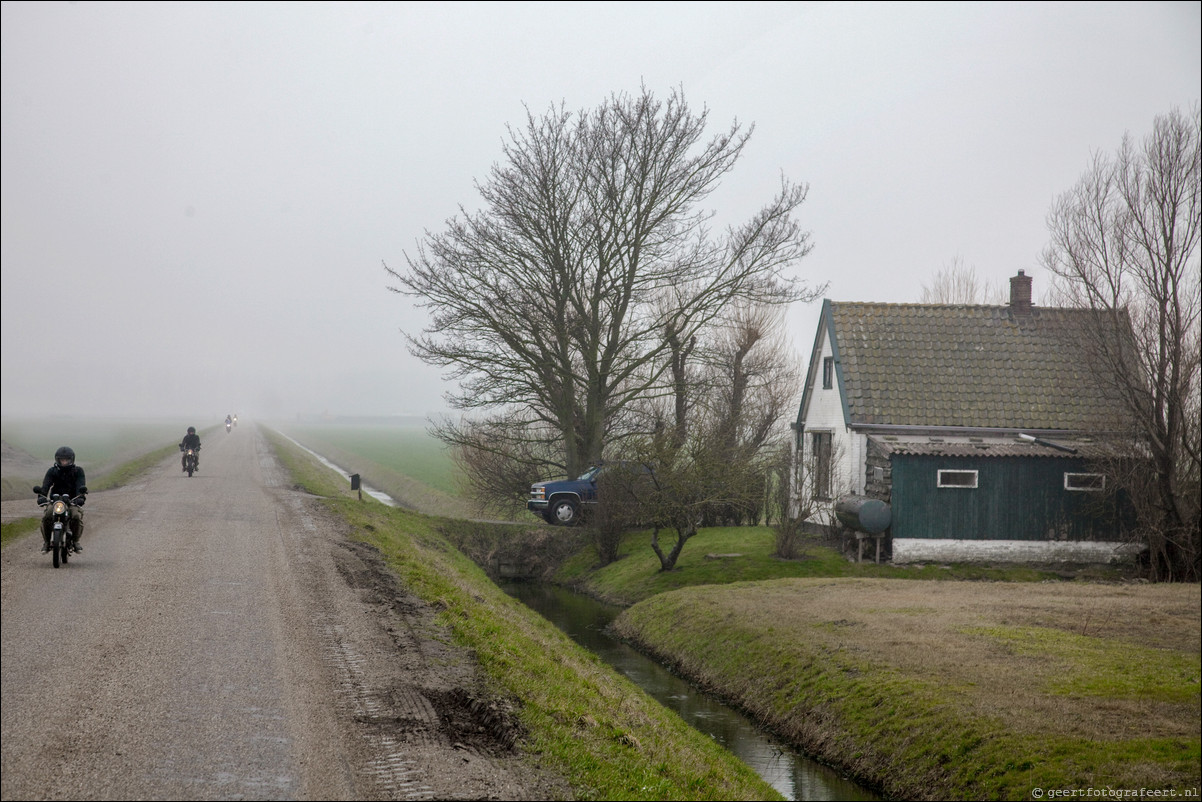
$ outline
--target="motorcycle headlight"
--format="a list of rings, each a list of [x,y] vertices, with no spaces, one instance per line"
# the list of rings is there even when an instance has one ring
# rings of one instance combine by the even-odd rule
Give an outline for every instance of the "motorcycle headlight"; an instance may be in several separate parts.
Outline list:
[[[56,501],[53,506],[53,514],[57,515],[61,515],[66,513],[67,507],[65,503],[61,501]]]

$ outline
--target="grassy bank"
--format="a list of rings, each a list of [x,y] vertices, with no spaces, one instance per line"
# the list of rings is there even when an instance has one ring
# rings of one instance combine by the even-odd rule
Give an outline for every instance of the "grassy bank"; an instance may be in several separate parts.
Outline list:
[[[780,796],[740,760],[660,706],[628,680],[600,662],[548,622],[502,592],[438,532],[439,519],[366,501],[358,502],[340,478],[279,437],[272,441],[295,482],[326,499],[328,507],[349,522],[357,537],[376,546],[408,589],[441,611],[438,618],[457,642],[474,650],[495,694],[519,701],[518,715],[526,734],[525,750],[566,777],[580,799],[772,799]]]
[[[627,606],[663,592],[700,585],[805,577],[848,577],[954,581],[971,580],[1029,582],[1056,581],[1069,577],[1113,581],[1123,577],[1123,569],[1107,566],[1045,566],[949,564],[900,565],[850,562],[837,549],[815,539],[804,548],[805,556],[795,560],[781,560],[773,556],[775,548],[774,531],[767,527],[725,527],[702,530],[687,542],[673,572],[661,572],[659,562],[650,545],[650,532],[633,532],[624,537],[618,561],[598,569],[596,550],[587,547],[565,562],[555,576],[555,581],[610,603]],[[661,546],[668,548],[664,543],[665,533],[660,532]]]
[[[1198,586],[1118,583],[1116,570],[938,565],[900,567],[849,562],[834,550],[813,543],[802,561],[777,561],[769,529],[704,530],[686,545],[677,571],[661,573],[645,532],[632,534],[624,543],[622,560],[598,570],[592,550],[581,551],[556,576],[600,598],[632,606],[614,624],[620,635],[703,686],[741,707],[808,752],[899,798],[1024,799],[1036,788],[1125,788],[1198,789],[1200,777],[1200,600]],[[1113,581],[1080,581],[1082,576]]]
[[[32,515],[30,517],[0,524],[0,548],[6,547],[11,543],[30,533],[37,531],[39,523],[39,518]]]
[[[803,748],[900,798],[1031,799],[1033,789],[1114,788],[1198,789],[1200,776],[1199,701],[1199,602],[1197,586],[1135,586],[1076,583],[976,583],[849,579],[807,579],[692,588],[656,596],[630,608],[615,623],[618,632],[703,685],[732,700]]]
[[[402,505],[431,515],[455,515],[465,505],[456,496],[455,466],[446,453],[444,444],[429,435],[424,427],[404,426],[360,426],[345,424],[279,426],[281,432],[351,473],[358,473],[364,483],[385,493]]]

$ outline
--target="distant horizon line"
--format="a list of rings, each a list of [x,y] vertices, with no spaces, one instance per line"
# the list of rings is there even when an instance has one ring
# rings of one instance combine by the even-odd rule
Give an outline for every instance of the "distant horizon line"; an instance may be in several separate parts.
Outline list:
[[[27,412],[7,413],[0,414],[0,420],[56,420],[71,419],[94,420],[212,420],[221,423],[227,414],[239,415],[235,412],[223,413],[208,413],[201,415],[182,413],[158,413],[152,414],[61,412],[52,413],[38,412]],[[239,416],[248,420],[277,421],[333,422],[348,421],[413,419],[427,420],[446,411],[423,413],[413,413],[407,412],[391,413],[293,413],[282,415],[243,414]]]

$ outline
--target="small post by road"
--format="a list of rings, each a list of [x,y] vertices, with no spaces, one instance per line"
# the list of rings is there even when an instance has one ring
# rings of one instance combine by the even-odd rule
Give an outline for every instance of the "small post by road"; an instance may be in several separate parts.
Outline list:
[[[362,500],[362,494],[360,478],[360,474],[354,474],[350,476],[351,488],[354,491],[358,491],[358,497],[361,502]]]

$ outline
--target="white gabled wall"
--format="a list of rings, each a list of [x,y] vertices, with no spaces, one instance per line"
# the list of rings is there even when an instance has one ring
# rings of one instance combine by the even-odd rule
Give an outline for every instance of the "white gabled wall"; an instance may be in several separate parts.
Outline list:
[[[829,432],[832,436],[832,452],[834,456],[832,468],[832,494],[834,498],[849,493],[862,494],[864,486],[864,465],[867,443],[866,436],[850,431],[846,424],[837,373],[830,389],[823,389],[823,365],[825,359],[833,357],[833,350],[824,325],[817,334],[822,344],[815,357],[816,361],[807,375],[812,376],[808,403],[801,429],[802,472],[806,472],[813,463],[811,432]],[[829,518],[830,504],[823,504],[819,518]],[[811,486],[807,475],[804,486]],[[829,523],[827,519],[817,523]]]

